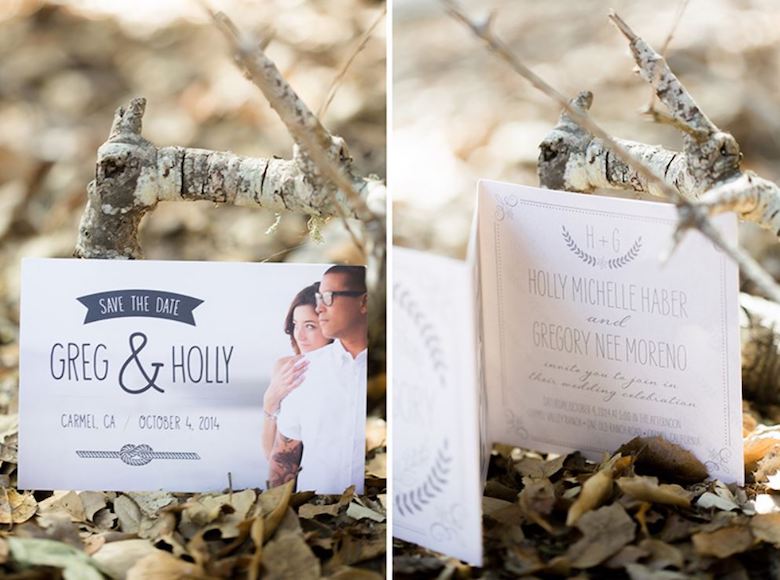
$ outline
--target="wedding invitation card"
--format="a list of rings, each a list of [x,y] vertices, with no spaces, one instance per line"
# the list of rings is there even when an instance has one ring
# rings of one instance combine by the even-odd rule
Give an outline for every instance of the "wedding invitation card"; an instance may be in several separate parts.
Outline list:
[[[271,450],[264,449],[263,440],[274,441],[279,433],[294,439],[321,432],[319,448],[305,444],[292,473],[300,469],[297,488],[337,494],[353,483],[362,490],[365,440],[365,351],[361,375],[350,382],[331,375],[329,357],[341,356],[339,336],[329,336],[316,308],[318,284],[328,277],[328,265],[259,264],[104,260],[25,259],[22,265],[19,488],[30,489],[217,491],[227,488],[267,487]],[[263,398],[280,360],[295,356],[296,348],[310,364],[302,370],[300,384],[281,402],[277,417],[263,414]],[[293,422],[288,404],[294,398],[310,400],[316,387],[333,403],[309,410],[298,437],[282,431]],[[310,334],[298,335],[286,322],[297,324],[301,314]],[[349,293],[331,297],[332,303],[365,298]]]
[[[458,336],[464,347],[442,351],[441,366],[452,365],[450,357],[470,357],[480,372],[460,376],[471,384],[457,387],[475,394],[484,392],[486,444],[501,442],[545,452],[565,453],[578,450],[595,460],[636,436],[659,435],[693,452],[707,467],[712,478],[743,484],[737,267],[700,233],[691,230],[665,264],[660,259],[669,249],[678,218],[674,205],[558,192],[483,180],[478,186],[477,225],[472,263],[456,265],[477,273],[478,282],[471,296],[462,296],[452,315],[441,319],[441,334]],[[444,270],[444,259],[428,256],[424,285],[402,263],[423,258],[407,252],[398,252],[395,282],[422,296],[441,295],[457,280]],[[472,424],[480,415],[480,404],[470,402],[455,409],[440,396],[439,403],[450,424]],[[453,554],[478,554],[467,561],[480,565],[482,543],[448,552],[431,534],[418,543]],[[397,376],[412,376],[419,362],[400,351],[395,356]],[[402,317],[396,317],[395,332],[397,342],[409,342],[418,331]],[[736,242],[736,216],[724,215],[714,221],[726,238]],[[405,401],[420,384],[394,382],[396,400]],[[468,445],[461,449],[464,464],[477,464],[480,446]],[[393,452],[397,463],[408,461],[409,446],[398,440]],[[464,505],[479,506],[481,493],[462,494],[456,499]],[[474,326],[461,322],[475,312],[480,322]],[[395,478],[395,494],[404,493],[406,483]],[[454,496],[438,500],[455,502]],[[420,464],[422,474],[430,465]]]

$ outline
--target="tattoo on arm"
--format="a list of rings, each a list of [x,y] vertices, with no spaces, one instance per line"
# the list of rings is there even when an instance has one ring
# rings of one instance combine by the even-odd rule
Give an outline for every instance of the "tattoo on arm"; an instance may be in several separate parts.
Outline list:
[[[269,487],[274,487],[285,483],[296,478],[300,467],[303,449],[303,445],[302,441],[288,438],[278,431],[271,451],[269,477]]]

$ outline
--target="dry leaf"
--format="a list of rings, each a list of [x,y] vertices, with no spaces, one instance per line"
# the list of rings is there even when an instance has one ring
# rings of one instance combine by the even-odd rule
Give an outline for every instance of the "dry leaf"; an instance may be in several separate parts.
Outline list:
[[[762,425],[758,425],[755,429],[744,441],[744,460],[747,471],[752,472],[756,463],[760,460],[775,446],[780,444],[780,426],[776,425],[770,426]]]
[[[756,543],[749,527],[742,525],[733,525],[724,527],[712,532],[701,532],[692,536],[692,540],[697,553],[707,556],[714,556],[718,558],[726,558],[732,555],[744,552],[749,549]]]
[[[254,544],[255,548],[251,561],[249,571],[249,580],[256,580],[259,576],[263,557],[264,521],[261,516],[258,516],[253,519],[250,531],[250,536]]]
[[[753,503],[757,514],[767,514],[780,512],[780,497],[768,494],[758,494]]]
[[[659,485],[657,478],[648,476],[635,476],[633,477],[623,477],[617,480],[617,484],[623,493],[637,500],[686,507],[690,507],[691,494],[680,486],[675,484],[663,484]]]
[[[366,430],[366,451],[369,452],[376,448],[384,446],[386,443],[387,426],[385,420],[375,417],[370,417],[367,419]]]
[[[648,474],[688,483],[701,481],[707,478],[708,474],[705,465],[689,451],[680,446],[670,442],[658,435],[653,437],[636,437],[619,448],[618,452],[624,455],[631,454],[635,456],[635,466],[637,470]]]
[[[64,512],[68,514],[72,522],[83,522],[87,521],[85,510],[81,497],[74,491],[55,491],[53,495],[38,503],[38,513]]]
[[[130,539],[105,544],[93,555],[93,559],[99,564],[102,571],[115,580],[124,580],[128,572],[138,561],[147,556],[159,552],[149,541],[142,539]]]
[[[141,510],[134,500],[126,495],[120,495],[115,499],[113,504],[115,512],[118,518],[121,530],[130,533],[138,533],[141,517]]]
[[[387,470],[386,466],[387,458],[387,453],[377,453],[366,465],[366,474],[380,479],[387,479]]]
[[[523,478],[524,487],[518,497],[518,503],[523,512],[524,516],[530,521],[535,523],[543,528],[552,534],[553,528],[546,518],[552,511],[556,501],[554,485],[547,479],[536,480],[529,478]]]
[[[273,534],[286,515],[293,487],[295,482],[292,480],[284,484],[261,493],[258,499],[264,519],[264,541],[267,541]]]
[[[263,565],[265,573],[265,578],[282,580],[291,579],[301,580],[316,579],[320,577],[321,566],[319,561],[304,540],[302,533],[285,533],[278,535],[269,541],[264,547]]]
[[[562,469],[566,456],[564,455],[558,456],[552,459],[547,460],[537,457],[526,455],[515,464],[515,468],[522,476],[537,478],[549,478]]]
[[[640,559],[649,556],[649,551],[633,545],[626,545],[617,553],[608,559],[604,564],[607,568],[614,569],[624,568],[628,564],[637,562]]]
[[[4,564],[8,561],[10,553],[10,548],[8,543],[6,539],[0,537],[0,565]]]
[[[697,499],[696,503],[700,508],[705,509],[716,508],[725,511],[738,510],[739,506],[734,501],[711,492],[706,492]]]
[[[651,561],[646,563],[652,570],[661,570],[670,566],[680,569],[684,566],[685,559],[682,552],[677,548],[663,541],[651,538],[646,538],[639,543],[640,548],[647,551]]]
[[[139,507],[144,515],[151,517],[156,516],[161,509],[177,501],[169,492],[163,491],[156,491],[154,492],[128,492],[125,494],[132,498]]]
[[[344,536],[338,550],[329,562],[327,568],[330,573],[342,566],[349,566],[355,564],[381,556],[386,553],[387,542],[384,531],[384,526],[378,526],[376,536],[367,538],[363,537],[357,538],[351,535]]]
[[[79,494],[84,510],[85,516],[87,521],[94,521],[93,519],[96,513],[107,506],[106,496],[103,492],[84,491]]]
[[[754,472],[754,477],[757,482],[763,482],[767,481],[768,477],[780,471],[780,445],[775,444],[757,463]]]
[[[23,494],[19,494],[14,488],[2,488],[0,491],[0,523],[5,524],[15,524],[24,522],[31,518],[37,511],[38,505],[36,501],[32,495],[27,493]]]
[[[663,570],[654,570],[641,564],[631,563],[626,566],[626,570],[631,580],[690,580],[691,576],[678,572]]]
[[[386,519],[385,515],[377,512],[356,502],[351,502],[346,513],[348,516],[356,520],[367,519],[378,522],[382,522]]]
[[[566,525],[571,526],[575,525],[584,514],[602,505],[610,496],[612,492],[613,476],[611,466],[597,472],[593,475],[583,484],[581,492],[579,496],[570,508],[567,516]]]
[[[321,505],[310,503],[305,504],[300,507],[298,511],[299,517],[310,519],[320,515],[336,516],[342,512],[347,507],[354,497],[355,485],[348,487],[336,503]]]
[[[635,538],[635,524],[620,504],[616,503],[584,514],[580,517],[576,525],[584,535],[579,541],[570,547],[566,554],[567,558],[575,568],[589,568],[597,565],[614,555]]]
[[[373,571],[352,567],[344,566],[328,576],[329,580],[383,580],[384,576]]]
[[[776,547],[780,548],[780,513],[772,513],[770,514],[758,514],[752,517],[750,521],[750,527],[754,536],[760,540],[773,544]]]
[[[163,512],[157,517],[144,517],[139,525],[138,535],[142,538],[156,540],[164,535],[172,533],[176,528],[176,517],[171,513]]]
[[[126,580],[211,580],[209,576],[203,573],[196,565],[183,561],[168,553],[157,549],[156,552],[141,559],[127,572]]]
[[[22,538],[10,537],[8,541],[12,560],[21,566],[51,566],[63,569],[63,577],[67,580],[103,580],[103,576],[98,570],[94,561],[82,551],[61,542],[45,539]]]

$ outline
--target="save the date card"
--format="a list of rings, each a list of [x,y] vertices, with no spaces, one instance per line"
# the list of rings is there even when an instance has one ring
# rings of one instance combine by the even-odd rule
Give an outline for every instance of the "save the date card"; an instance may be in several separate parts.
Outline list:
[[[362,489],[365,427],[366,350],[330,321],[336,308],[348,311],[346,316],[364,317],[364,291],[364,269],[334,275],[327,265],[258,264],[143,261],[24,259],[22,267],[19,484],[22,489],[50,489],[210,491],[259,487],[298,475],[298,488],[338,494],[353,483]],[[276,465],[280,473],[271,473],[278,442],[299,451],[294,465]]]

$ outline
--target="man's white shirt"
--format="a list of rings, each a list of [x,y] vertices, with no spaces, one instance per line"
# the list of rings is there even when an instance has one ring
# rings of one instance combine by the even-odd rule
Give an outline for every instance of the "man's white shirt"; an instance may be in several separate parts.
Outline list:
[[[286,438],[303,441],[303,453],[297,487],[299,491],[312,490],[325,494],[339,494],[354,483],[357,493],[363,493],[364,483],[367,353],[365,349],[354,358],[345,349],[339,339],[330,344],[304,355],[310,362],[303,383],[283,400],[276,427]]]

